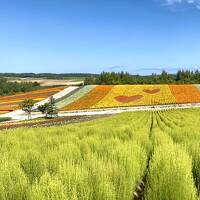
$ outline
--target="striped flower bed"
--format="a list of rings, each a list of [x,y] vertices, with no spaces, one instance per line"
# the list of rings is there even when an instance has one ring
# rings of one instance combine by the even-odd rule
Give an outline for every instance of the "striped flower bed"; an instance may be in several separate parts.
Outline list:
[[[182,103],[195,103],[200,102],[200,85],[120,85],[110,86],[102,85],[100,86],[86,86],[80,90],[58,104],[60,109],[63,111],[76,110],[88,109],[101,108],[107,108],[129,106],[156,105],[160,105]]]
[[[92,90],[82,97],[77,100],[78,101],[73,102],[70,104],[64,107],[62,110],[71,110],[84,109],[88,109],[92,107],[98,103],[100,101],[109,93],[113,86],[108,86],[108,85],[106,86],[97,86]]]
[[[82,88],[76,92],[74,93],[70,96],[60,101],[56,104],[58,108],[64,108],[66,107],[73,102],[77,101],[79,99],[85,95],[97,86],[91,85],[88,86],[86,86]]]
[[[25,99],[32,99],[36,101],[37,102],[41,101],[56,93],[57,93],[63,90],[66,87],[55,87],[51,88],[47,88],[34,91],[25,93],[21,93],[14,95],[0,97],[0,114],[2,114],[13,111],[19,109],[19,103],[23,101]]]

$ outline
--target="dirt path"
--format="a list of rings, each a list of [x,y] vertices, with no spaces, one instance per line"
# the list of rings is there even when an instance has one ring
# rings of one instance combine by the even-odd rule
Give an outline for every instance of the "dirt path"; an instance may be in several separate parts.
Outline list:
[[[147,186],[147,181],[149,169],[152,156],[153,152],[153,148],[149,153],[148,156],[146,168],[146,170],[143,177],[141,182],[138,186],[135,192],[134,191],[133,200],[143,200],[145,195],[145,191]],[[151,123],[149,135],[149,139],[151,140],[152,135],[153,131],[153,127],[154,123],[153,114],[151,116]]]
[[[98,115],[96,116],[79,116],[65,117],[61,117],[53,119],[42,119],[38,120],[20,121],[18,122],[12,121],[1,123],[0,124],[0,130],[8,129],[12,129],[25,127],[29,127],[33,128],[40,127],[59,126],[60,126],[68,124],[84,122],[102,118],[107,117],[109,117],[109,115]]]

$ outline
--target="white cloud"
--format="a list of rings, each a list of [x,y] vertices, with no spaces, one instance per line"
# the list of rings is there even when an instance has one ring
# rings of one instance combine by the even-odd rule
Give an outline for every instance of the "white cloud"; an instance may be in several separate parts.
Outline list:
[[[168,5],[172,5],[178,3],[182,3],[182,0],[165,0],[165,4]]]
[[[165,4],[165,5],[170,6],[178,4],[189,4],[194,6],[198,9],[200,9],[200,0],[164,0]]]

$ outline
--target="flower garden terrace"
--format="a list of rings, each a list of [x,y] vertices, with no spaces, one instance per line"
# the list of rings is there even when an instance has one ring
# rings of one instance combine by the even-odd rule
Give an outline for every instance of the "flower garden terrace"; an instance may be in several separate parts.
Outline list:
[[[124,107],[145,106],[158,105],[181,104],[193,104],[200,103],[200,85],[188,85],[90,85],[79,88],[79,90],[57,102],[57,106],[60,111],[66,111],[83,110],[96,109],[115,108]]]
[[[116,108],[124,107],[145,106],[177,104],[186,104],[188,103],[193,104],[200,103],[200,85],[195,85],[189,84],[191,85],[90,85],[78,87],[77,86],[61,87],[52,87],[54,88],[43,89],[25,93],[22,93],[10,96],[4,96],[0,98],[0,114],[11,112],[19,109],[19,103],[26,99],[33,99],[41,104],[46,100],[47,100],[49,96],[54,95],[56,98],[56,105],[60,111],[72,111],[97,109]]]

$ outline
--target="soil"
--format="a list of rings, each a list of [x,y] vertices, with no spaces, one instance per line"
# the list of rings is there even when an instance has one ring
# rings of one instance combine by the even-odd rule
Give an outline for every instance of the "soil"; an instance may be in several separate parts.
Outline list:
[[[94,115],[92,116],[76,116],[64,117],[60,117],[53,119],[46,119],[38,121],[34,120],[30,121],[24,121],[24,123],[8,123],[0,126],[0,130],[8,129],[12,129],[24,127],[38,127],[47,126],[62,125],[76,123],[82,122],[89,121],[97,119],[107,117],[112,115]]]

